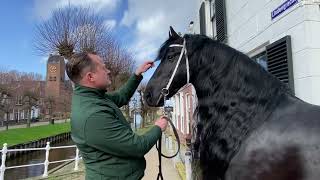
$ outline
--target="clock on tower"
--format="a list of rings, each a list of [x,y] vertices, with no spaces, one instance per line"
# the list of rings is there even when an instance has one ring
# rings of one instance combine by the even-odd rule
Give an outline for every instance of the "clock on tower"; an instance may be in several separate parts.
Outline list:
[[[53,65],[51,65],[49,66],[49,70],[51,73],[55,73],[57,71],[57,67]]]
[[[50,55],[48,60],[47,64],[46,91],[46,95],[48,96],[57,97],[61,96],[62,90],[64,88],[65,74],[65,64],[64,59],[62,56],[56,55]]]

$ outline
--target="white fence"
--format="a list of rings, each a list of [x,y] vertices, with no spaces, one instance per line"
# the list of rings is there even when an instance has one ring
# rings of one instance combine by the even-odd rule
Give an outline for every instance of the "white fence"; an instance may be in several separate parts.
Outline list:
[[[33,166],[44,165],[44,171],[42,176],[44,177],[48,177],[48,168],[49,164],[53,164],[57,163],[66,162],[75,161],[75,164],[74,171],[77,171],[78,169],[79,160],[83,158],[79,156],[79,151],[76,147],[75,145],[67,146],[50,147],[50,142],[47,142],[47,143],[46,147],[42,148],[37,148],[17,149],[7,149],[7,145],[6,142],[3,146],[3,149],[0,151],[2,155],[2,161],[0,169],[0,180],[4,180],[4,178],[5,170],[10,169],[20,168]],[[16,166],[6,167],[5,164],[6,160],[6,156],[7,152],[11,152],[28,151],[37,151],[40,150],[45,150],[46,152],[45,157],[45,161],[42,163],[31,164],[25,165]],[[68,159],[56,161],[49,162],[49,154],[51,149],[64,149],[66,148],[76,148],[76,155],[74,159]]]

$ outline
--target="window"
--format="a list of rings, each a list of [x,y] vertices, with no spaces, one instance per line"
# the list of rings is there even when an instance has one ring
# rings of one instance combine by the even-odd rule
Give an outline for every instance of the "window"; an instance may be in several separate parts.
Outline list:
[[[24,113],[23,115],[24,111],[22,111],[24,110],[20,111],[20,115],[19,119],[22,120],[24,119]]]
[[[212,34],[213,38],[220,42],[226,43],[227,41],[227,30],[226,15],[226,11],[225,0],[212,0],[210,4],[210,21],[212,25]]]
[[[179,104],[180,106],[179,102],[180,104],[179,99],[179,95],[175,95],[175,106],[176,114],[175,112],[176,118],[176,127],[178,127],[180,118],[179,115],[180,117],[180,108]]]
[[[10,116],[9,120],[14,120],[14,108],[11,114],[10,112]]]
[[[210,20],[212,25],[212,31],[213,39],[217,40],[217,35],[216,20],[216,16],[215,7],[216,9],[215,4],[213,0],[212,3],[210,5],[210,12],[211,10],[210,16],[211,16]]]
[[[15,111],[14,116],[14,120],[19,120],[19,111]]]
[[[253,57],[252,58],[252,59],[262,66],[265,70],[268,70],[267,59],[266,51],[263,51],[263,52]]]
[[[24,97],[20,96],[17,96],[16,99],[16,105],[22,105],[22,98]]]
[[[185,107],[184,100],[184,95],[182,91],[180,94],[180,110],[181,124],[181,129],[180,127],[181,132],[185,133],[184,132],[184,123],[185,125],[184,120]]]
[[[176,99],[175,101],[176,97],[174,96],[172,97],[173,105],[172,119],[174,126],[176,126]]]
[[[200,34],[202,35],[206,35],[206,19],[205,15],[206,17],[205,8],[205,2],[202,2],[199,12],[200,24]]]
[[[26,111],[22,110],[21,119],[25,119],[25,112]]]
[[[191,104],[191,98],[190,94],[185,95],[187,96],[186,109],[187,109],[186,114],[186,133],[189,134],[190,132],[190,120]]]
[[[49,80],[50,81],[56,81],[57,78],[55,77],[51,77],[50,75]]]
[[[291,38],[290,36],[286,36],[281,39],[271,44],[266,47],[267,65],[268,71],[280,80],[288,85],[294,94],[294,85],[292,61],[291,46]]]

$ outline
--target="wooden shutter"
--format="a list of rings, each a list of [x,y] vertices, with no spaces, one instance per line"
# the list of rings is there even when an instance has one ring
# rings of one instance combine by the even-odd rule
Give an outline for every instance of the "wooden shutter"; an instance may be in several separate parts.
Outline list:
[[[294,83],[292,63],[291,41],[291,36],[286,36],[281,39],[271,44],[266,47],[268,71],[275,76],[280,80],[285,83],[291,88],[292,92],[294,92]]]
[[[199,12],[200,20],[200,34],[202,35],[206,35],[206,20],[205,15],[206,17],[205,10],[205,2],[202,2]]]
[[[215,0],[215,6],[216,26],[217,40],[220,42],[222,42],[226,43],[227,41],[227,30],[226,15],[226,11],[225,0]]]

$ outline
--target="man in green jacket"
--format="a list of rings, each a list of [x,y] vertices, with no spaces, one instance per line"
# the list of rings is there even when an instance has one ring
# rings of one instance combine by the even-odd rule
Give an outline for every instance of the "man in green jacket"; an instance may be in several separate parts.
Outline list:
[[[144,156],[155,144],[160,137],[161,133],[167,128],[167,121],[164,116],[157,120],[152,128],[142,136],[135,134],[131,129],[130,125],[126,120],[119,108],[128,103],[142,79],[142,74],[154,65],[152,62],[146,62],[136,70],[135,74],[131,76],[127,83],[118,91],[110,93],[106,92],[106,88],[110,85],[110,71],[108,70],[100,57],[94,54],[86,53],[80,53],[74,55],[72,59],[67,63],[66,67],[67,75],[75,84],[72,100],[71,127],[71,133],[72,139],[78,147],[83,158],[86,170],[86,180],[105,180],[109,179],[122,180],[137,180],[143,177],[146,166],[146,162]]]

